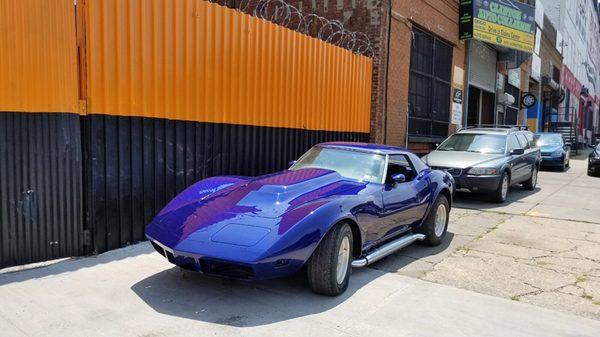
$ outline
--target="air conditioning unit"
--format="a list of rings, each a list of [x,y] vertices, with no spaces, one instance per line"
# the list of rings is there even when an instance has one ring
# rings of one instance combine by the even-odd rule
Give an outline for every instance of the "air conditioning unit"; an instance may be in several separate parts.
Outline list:
[[[516,100],[515,100],[514,96],[511,95],[506,93],[501,93],[503,94],[499,94],[497,100],[498,104],[507,105],[512,105],[514,104]]]

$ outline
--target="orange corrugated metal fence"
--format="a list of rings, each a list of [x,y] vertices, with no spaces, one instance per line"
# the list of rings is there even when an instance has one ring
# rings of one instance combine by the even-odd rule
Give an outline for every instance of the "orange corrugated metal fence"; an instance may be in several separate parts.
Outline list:
[[[78,108],[78,67],[75,22],[75,9],[73,0],[0,0],[0,111],[31,112],[76,112]]]
[[[161,0],[87,0],[87,21],[88,113],[124,116],[138,116],[191,121],[335,131],[369,132],[372,60],[346,50],[268,22],[206,1],[192,0],[165,1]]]

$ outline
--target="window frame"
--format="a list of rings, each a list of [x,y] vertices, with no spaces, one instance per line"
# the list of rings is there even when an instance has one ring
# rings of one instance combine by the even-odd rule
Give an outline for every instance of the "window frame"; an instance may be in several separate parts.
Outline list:
[[[413,26],[412,31],[411,47],[409,73],[407,130],[409,141],[425,142],[432,143],[443,141],[448,135],[448,131],[450,124],[450,114],[452,107],[451,99],[452,93],[452,63],[454,51],[454,45],[418,26]],[[413,113],[414,104],[412,104],[413,89],[413,81],[420,79],[425,79],[423,83],[428,92],[422,95],[429,103],[427,113],[428,117],[418,116]],[[427,56],[431,61],[431,66],[430,73],[418,69],[414,62],[415,54],[423,54],[424,49]],[[443,49],[437,50],[436,46],[442,46],[446,47],[450,54],[451,58],[447,64],[448,68],[440,71],[435,68],[439,65],[436,61],[438,54],[444,55]],[[443,119],[437,119],[440,114],[437,108],[439,96],[437,92],[448,90],[447,107]],[[415,44],[415,33],[422,34],[430,38],[431,44],[425,48],[417,50]],[[413,121],[429,124],[427,134],[422,134],[414,133],[411,129],[411,125]],[[436,124],[443,124],[445,129],[442,135],[435,135]],[[439,76],[448,75],[448,79]],[[444,88],[437,88],[441,84]],[[420,127],[415,128],[420,131]]]

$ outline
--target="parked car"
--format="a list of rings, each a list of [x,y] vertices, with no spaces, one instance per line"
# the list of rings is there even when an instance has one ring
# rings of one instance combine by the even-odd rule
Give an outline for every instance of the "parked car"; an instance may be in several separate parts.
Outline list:
[[[456,182],[456,188],[470,191],[490,194],[495,202],[502,203],[506,201],[509,187],[516,184],[522,184],[526,190],[535,190],[541,157],[539,148],[535,147],[533,133],[514,127],[516,128],[475,128],[463,130],[445,140],[436,150],[427,155],[423,159],[428,165],[435,169],[445,170],[453,176]]]
[[[596,175],[600,174],[600,144],[599,144],[597,145],[596,145],[593,152],[589,155],[588,166],[588,175]]]
[[[562,134],[558,133],[536,133],[536,145],[540,148],[542,159],[541,165],[548,167],[558,167],[564,172],[570,164],[570,153],[571,151],[570,146],[565,143]]]
[[[288,169],[277,173],[252,178],[224,176],[205,179],[193,185],[180,194],[163,209],[147,227],[146,234],[156,250],[171,262],[183,268],[218,276],[249,280],[257,280],[288,276],[306,266],[309,284],[316,293],[333,296],[341,294],[347,287],[352,267],[364,267],[415,241],[420,241],[430,245],[440,245],[446,233],[452,201],[453,179],[447,172],[431,170],[416,155],[399,148],[381,145],[354,143],[323,143],[313,147]]]

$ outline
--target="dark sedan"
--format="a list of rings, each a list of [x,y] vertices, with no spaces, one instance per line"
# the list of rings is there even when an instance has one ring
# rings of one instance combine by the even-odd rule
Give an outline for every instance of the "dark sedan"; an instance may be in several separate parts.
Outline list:
[[[560,133],[537,133],[536,135],[538,139],[536,145],[540,148],[542,159],[541,165],[547,167],[557,167],[564,171],[569,167],[570,161],[570,147],[565,144],[563,137]]]
[[[588,162],[588,175],[599,175],[600,173],[600,144],[599,144],[595,147],[594,151],[590,154]]]

